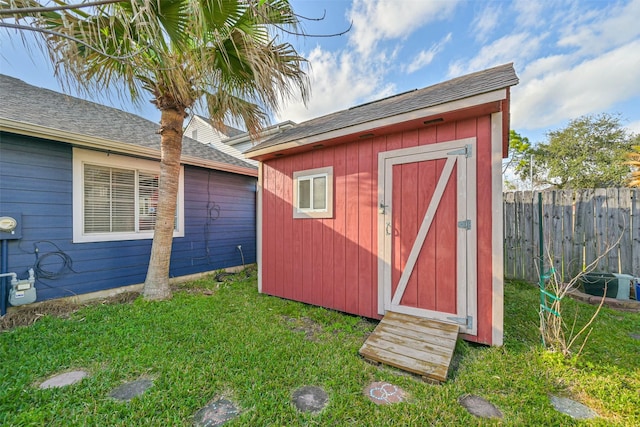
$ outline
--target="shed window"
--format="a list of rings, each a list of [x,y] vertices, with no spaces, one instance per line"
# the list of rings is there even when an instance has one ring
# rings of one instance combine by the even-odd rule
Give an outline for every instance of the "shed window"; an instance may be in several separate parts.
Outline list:
[[[293,189],[294,199],[293,214],[294,218],[331,218],[333,215],[333,167],[325,167],[316,169],[294,172]]]
[[[116,241],[121,240],[148,239],[152,238],[155,225],[158,202],[158,185],[159,163],[151,161],[130,158],[122,156],[74,149],[74,242]],[[183,196],[182,171],[181,170],[174,236],[183,236],[182,204]]]

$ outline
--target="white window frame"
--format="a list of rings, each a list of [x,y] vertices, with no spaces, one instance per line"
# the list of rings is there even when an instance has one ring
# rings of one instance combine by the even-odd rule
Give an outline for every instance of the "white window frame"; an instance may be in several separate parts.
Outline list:
[[[328,167],[318,168],[299,171],[293,173],[293,218],[301,219],[308,218],[333,218],[334,193],[333,186],[333,167]],[[312,180],[318,177],[326,177],[326,201],[324,209],[318,209],[308,208],[302,209],[298,207],[298,193],[300,180]],[[313,196],[311,193],[311,201],[313,201]]]
[[[134,232],[120,232],[84,233],[84,164],[113,168],[126,169],[144,172],[160,173],[160,162],[96,151],[73,148],[73,243],[79,243],[133,240],[152,239],[154,234],[153,230],[149,230]],[[177,219],[173,237],[184,237],[184,166],[181,166],[180,171],[176,213]],[[136,197],[136,216],[139,210],[138,201]]]

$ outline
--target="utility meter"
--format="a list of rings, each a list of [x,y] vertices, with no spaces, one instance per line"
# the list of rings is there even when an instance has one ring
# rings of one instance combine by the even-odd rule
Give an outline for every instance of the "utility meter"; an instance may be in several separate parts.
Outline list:
[[[17,226],[17,220],[12,217],[7,216],[4,216],[0,217],[0,231],[3,232],[10,232],[14,231]]]
[[[9,240],[16,240],[22,238],[22,216],[20,213],[10,212],[0,212],[0,241]]]

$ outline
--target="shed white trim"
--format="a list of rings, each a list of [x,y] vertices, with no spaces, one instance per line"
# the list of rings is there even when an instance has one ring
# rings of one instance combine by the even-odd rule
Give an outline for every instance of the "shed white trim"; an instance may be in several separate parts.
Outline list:
[[[257,205],[256,218],[256,229],[257,233],[256,238],[256,242],[258,273],[258,291],[262,294],[263,274],[263,253],[262,249],[263,235],[263,164],[261,161],[258,166],[257,200],[256,201]]]
[[[492,345],[499,346],[503,345],[504,323],[504,297],[503,232],[502,172],[502,151],[503,129],[503,113],[494,113],[491,117],[491,153],[492,201],[491,205],[492,217],[492,331]]]

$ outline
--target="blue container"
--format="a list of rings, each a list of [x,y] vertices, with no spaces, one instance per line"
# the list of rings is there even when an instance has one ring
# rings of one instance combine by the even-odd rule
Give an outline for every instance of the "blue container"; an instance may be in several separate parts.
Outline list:
[[[636,300],[639,301],[640,301],[640,282],[638,281],[636,281],[635,286],[635,290]]]

